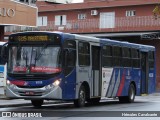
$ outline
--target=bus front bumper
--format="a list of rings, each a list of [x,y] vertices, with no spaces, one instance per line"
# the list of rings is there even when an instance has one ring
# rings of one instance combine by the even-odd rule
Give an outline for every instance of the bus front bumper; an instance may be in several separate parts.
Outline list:
[[[58,99],[62,99],[62,89],[58,86],[53,87],[49,88],[46,87],[48,86],[45,86],[41,88],[20,88],[14,85],[15,86],[11,86],[7,85],[6,88],[6,97],[16,99],[42,99],[51,100]]]

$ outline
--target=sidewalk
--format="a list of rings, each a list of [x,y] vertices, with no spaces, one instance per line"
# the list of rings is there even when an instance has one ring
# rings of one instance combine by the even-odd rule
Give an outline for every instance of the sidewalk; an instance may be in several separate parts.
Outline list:
[[[160,91],[158,92],[154,92],[156,93],[149,94],[149,96],[160,96]]]

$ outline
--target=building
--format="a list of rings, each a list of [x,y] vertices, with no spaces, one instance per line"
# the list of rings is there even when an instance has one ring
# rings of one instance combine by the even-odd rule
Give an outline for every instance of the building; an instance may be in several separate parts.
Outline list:
[[[160,55],[158,51],[160,51],[160,40],[159,42],[160,34],[160,9],[158,0],[119,0],[84,0],[84,3],[66,4],[53,4],[49,2],[39,1],[37,2],[38,12],[38,19],[37,23],[38,27],[36,28],[28,28],[31,30],[55,31],[61,31],[65,32],[82,34],[87,35],[99,37],[116,39],[135,43],[139,43],[151,45],[155,46],[157,50],[156,55],[156,62],[157,66],[156,68],[157,74],[156,78],[157,82],[157,90],[160,90]],[[13,28],[16,29],[23,29],[21,28]]]
[[[54,3],[59,4],[67,4],[72,2],[72,0],[36,0],[39,1],[45,1]]]
[[[35,1],[33,0],[1,0],[0,3],[0,40],[3,41],[4,39],[4,32],[5,26],[36,26],[37,18],[37,12],[38,10],[36,6],[35,5]]]

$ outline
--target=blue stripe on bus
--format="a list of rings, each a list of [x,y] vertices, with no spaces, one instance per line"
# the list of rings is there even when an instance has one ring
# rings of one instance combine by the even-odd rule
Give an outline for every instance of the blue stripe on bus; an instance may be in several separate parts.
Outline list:
[[[116,97],[116,96],[119,86],[121,79],[121,74],[120,73],[121,71],[119,69],[118,74],[118,76],[115,82],[115,86],[113,90],[112,97]]]
[[[136,89],[136,94],[139,95],[140,95],[140,84],[141,76],[140,69],[124,68],[114,68],[111,78],[108,88],[107,92],[106,93],[106,97],[111,97],[122,96],[126,96],[128,95],[128,91],[131,81],[134,81],[136,86],[135,85]],[[154,84],[153,87],[148,91],[154,91]],[[153,77],[151,77],[150,80],[153,80]]]
[[[76,95],[75,97],[76,93],[76,78],[77,72],[76,74],[76,69],[75,67],[69,75],[65,77],[65,81],[63,81],[62,94],[62,98],[65,100],[75,99]]]
[[[107,94],[106,96],[109,97],[111,97],[114,85],[113,84],[115,80],[115,69],[114,69],[112,74],[110,82],[108,87]]]
[[[21,79],[23,80],[18,80],[11,77],[8,77],[8,81],[9,80],[12,82],[25,82],[25,84],[21,86],[28,86],[32,87],[41,86],[46,86],[53,83],[54,81],[62,77],[61,76],[60,74],[58,77],[57,75],[57,77],[46,80],[40,80],[36,81],[32,80],[34,81],[30,80],[28,81]]]

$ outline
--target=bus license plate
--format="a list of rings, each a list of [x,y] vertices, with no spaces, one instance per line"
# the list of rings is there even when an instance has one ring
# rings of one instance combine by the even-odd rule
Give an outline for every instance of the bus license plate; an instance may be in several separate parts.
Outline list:
[[[34,92],[32,91],[27,91],[29,92],[25,92],[25,95],[34,95]]]

